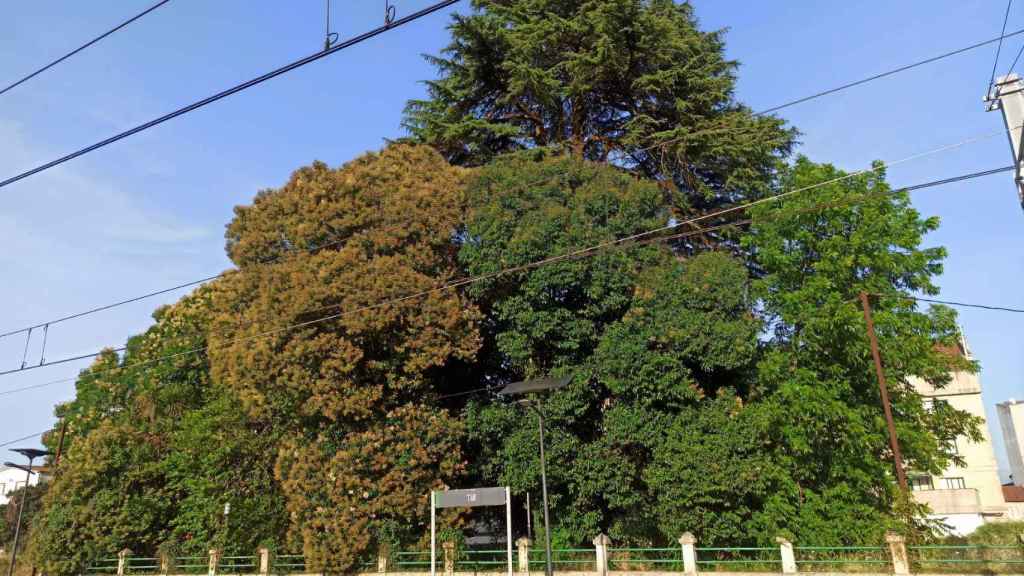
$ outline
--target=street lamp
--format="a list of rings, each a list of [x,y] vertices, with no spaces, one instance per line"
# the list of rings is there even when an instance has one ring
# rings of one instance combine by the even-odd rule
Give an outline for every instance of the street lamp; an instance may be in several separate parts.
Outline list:
[[[35,473],[32,469],[32,464],[35,458],[50,455],[49,451],[32,448],[20,448],[11,450],[28,458],[29,462],[27,467],[5,461],[4,465],[26,471],[26,477],[25,490],[20,500],[11,558],[8,571],[8,576],[12,576],[15,568],[22,519],[28,495],[28,490],[32,474]]]
[[[544,429],[544,420],[543,411],[540,406],[541,401],[537,400],[537,405],[533,407],[538,416],[540,457],[540,465],[542,489],[543,512],[545,535],[545,576],[553,576],[548,502],[546,476]],[[541,392],[565,387],[571,380],[570,376],[560,378],[545,377],[511,383],[498,392],[501,395],[520,395]]]

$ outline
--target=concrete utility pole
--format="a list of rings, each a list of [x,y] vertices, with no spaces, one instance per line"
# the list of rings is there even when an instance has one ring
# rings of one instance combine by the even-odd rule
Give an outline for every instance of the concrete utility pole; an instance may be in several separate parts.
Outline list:
[[[985,98],[987,105],[987,111],[1001,110],[1009,139],[1012,155],[1016,169],[1015,176],[1019,200],[1024,210],[1024,154],[1022,150],[1022,134],[1024,134],[1024,81],[1016,74],[1012,73],[1005,76],[998,78]]]

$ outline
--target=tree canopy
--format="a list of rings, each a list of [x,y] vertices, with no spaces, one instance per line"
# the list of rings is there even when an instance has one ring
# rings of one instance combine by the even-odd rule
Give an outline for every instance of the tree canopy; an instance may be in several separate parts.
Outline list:
[[[275,473],[286,495],[293,537],[302,544],[310,565],[346,571],[376,544],[373,534],[398,524],[410,535],[423,525],[426,502],[422,495],[461,474],[460,424],[437,405],[436,375],[452,362],[471,362],[479,346],[478,311],[458,291],[438,289],[458,274],[452,242],[464,212],[463,170],[450,166],[431,148],[394,145],[333,170],[320,162],[296,171],[284,187],[259,193],[253,205],[239,208],[227,231],[228,251],[239,270],[223,279],[210,354],[214,378],[236,391],[253,417],[270,419],[284,437],[277,453]],[[293,247],[301,250],[268,262]]]
[[[454,16],[450,29],[452,40],[440,56],[427,57],[439,70],[439,78],[427,82],[428,98],[409,101],[404,122],[414,140],[434,146],[455,164],[482,165],[501,154],[526,148],[552,146],[566,149],[579,158],[612,163],[635,170],[643,176],[674,184],[676,207],[697,211],[765,193],[780,159],[789,152],[795,134],[774,117],[756,116],[734,98],[737,64],[724,56],[723,31],[701,31],[690,4],[665,0],[529,0],[525,1],[473,0],[473,13]]]

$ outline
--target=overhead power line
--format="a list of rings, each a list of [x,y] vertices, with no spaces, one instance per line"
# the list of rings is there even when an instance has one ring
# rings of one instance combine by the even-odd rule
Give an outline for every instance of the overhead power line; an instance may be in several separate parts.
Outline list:
[[[1015,313],[1024,313],[1024,309],[1004,306],[944,300],[901,294],[879,294],[873,293],[872,296],[897,299],[904,299],[951,306],[972,308]]]
[[[1,333],[0,338],[6,337],[53,325],[142,300],[200,284],[213,280],[227,273],[218,274],[140,295],[80,312]],[[1004,134],[1010,130],[1003,130],[992,133],[973,137],[954,144],[944,146],[883,165],[894,166],[905,162]],[[323,249],[342,242],[343,240],[303,249],[294,248],[285,252],[313,251]],[[54,362],[24,367],[25,370],[62,362]],[[264,263],[272,263],[280,259],[285,254],[269,260]],[[2,375],[22,370],[21,369],[0,373]],[[99,354],[94,354],[86,357],[91,357]],[[853,174],[863,173],[865,170]],[[74,359],[82,359],[81,356]]]
[[[81,46],[62,56],[0,90],[0,96],[5,93],[73,56],[79,53],[130,24],[169,2],[171,0],[161,0],[145,10],[89,41]]]
[[[755,116],[765,115],[798,104],[842,91],[915,68],[1001,41],[1006,38],[1013,37],[1024,33],[1024,29],[1020,29],[1013,32],[951,51],[905,65],[877,74],[804,97],[793,100],[755,113]]]
[[[740,208],[745,209],[767,202],[775,201],[798,192],[806,191],[852,178],[870,172],[881,170],[884,165],[853,173],[734,207],[699,216],[661,227],[550,257],[486,274],[454,280],[433,288],[349,310],[336,313],[299,323],[225,341],[224,346],[255,340],[351,315],[424,297],[436,293],[518,272],[526,271],[559,262],[592,256],[605,249],[625,245],[635,245],[676,239],[704,234],[716,230],[753,223],[753,219],[727,222],[706,228],[698,229],[667,236],[655,236],[660,232],[681,227],[714,217],[723,215]],[[869,198],[891,195],[989,175],[1014,169],[1008,166],[910,186],[847,197],[803,208],[798,212],[808,212],[862,201]],[[171,359],[208,352],[212,346],[203,346],[165,356],[92,372],[84,375],[59,379],[0,392],[2,396],[145,366]],[[303,311],[303,315],[341,308],[341,304]],[[766,216],[764,220],[772,220],[776,217]],[[449,396],[458,396],[464,393],[457,393]]]
[[[1008,0],[1002,25],[1000,38],[997,45],[997,49],[993,63],[989,86],[988,87],[990,91],[995,82],[995,76],[1001,52],[1002,40],[1006,27],[1013,0]]]
[[[837,93],[858,86],[954,56],[1010,38],[1024,33],[1024,29],[1019,29],[1013,32],[957,49],[891,69],[883,72],[789,101],[753,113],[752,116],[757,117],[763,116],[812,100]],[[715,131],[719,127],[725,127],[724,123],[720,122],[718,126],[713,125],[697,132],[659,142],[640,149],[644,151],[667,146],[702,133]],[[1020,51],[1024,52],[1024,46]]]
[[[461,0],[444,0],[405,17],[396,19],[367,32],[340,42],[325,50],[313,54],[205,98],[88,146],[14,176],[0,182],[1,188],[96,150],[185,114],[311,63],[428,15],[459,2]]]
[[[44,431],[32,434],[19,438],[0,443],[0,447],[6,447],[12,445],[34,438],[39,437],[46,433],[50,431],[49,429]]]

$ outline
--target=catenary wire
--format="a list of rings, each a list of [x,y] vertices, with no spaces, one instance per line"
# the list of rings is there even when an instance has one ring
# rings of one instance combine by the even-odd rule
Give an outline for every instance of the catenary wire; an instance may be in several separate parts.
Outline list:
[[[778,200],[799,193],[894,166],[1004,134],[1015,127],[1007,130],[1002,130],[979,136],[971,137],[956,143],[942,146],[887,163],[880,163],[876,166],[847,174],[825,181],[791,190],[743,204],[719,210],[678,222],[671,222],[662,227],[640,233],[621,239],[610,241],[595,248],[600,250],[610,245],[632,241],[662,232],[727,214],[764,203]],[[105,350],[69,359],[59,360],[0,372],[1,376],[42,368],[52,365],[98,356],[106,351]],[[306,311],[305,314],[318,313],[339,308],[338,304]],[[556,258],[571,257],[575,254],[571,252],[567,255],[551,257]],[[594,248],[582,249],[588,251]]]
[[[0,90],[0,96],[5,93],[62,62],[86,49],[121,29],[136,21],[170,1],[171,0],[161,0],[140,13],[125,21],[113,28],[96,37],[79,47],[49,63],[42,67]]]
[[[943,300],[903,294],[883,294],[873,293],[869,295],[883,298],[904,299],[951,306],[964,307],[996,311],[1016,313],[1024,313],[1024,309],[1005,306]]]
[[[76,313],[2,333],[0,333],[0,339],[47,326],[51,326],[63,322],[153,297],[212,281],[235,270],[229,269],[221,273],[144,294]],[[311,253],[335,246],[347,241],[347,239],[327,241],[326,243],[301,248],[297,247],[284,247],[279,255],[257,263],[257,265],[266,265],[278,262],[285,257],[293,253]]]
[[[989,91],[995,83],[995,75],[998,64],[1001,51],[1003,36],[1004,35],[1013,0],[1008,0],[1005,12],[1000,35],[990,77]]]
[[[853,81],[803,97],[788,101],[775,106],[752,113],[753,117],[759,117],[812,100],[833,94],[877,80],[957,55],[1024,33],[1024,29],[1019,29],[1012,32],[967,46],[885,71],[877,74]],[[639,150],[644,151],[667,146],[685,139],[693,137],[695,133],[686,135],[650,145]],[[712,130],[713,126],[700,132]]]
[[[105,139],[66,155],[1,181],[0,188],[4,187],[28,177],[66,162],[195,110],[276,77],[394,29],[457,3],[462,0],[443,0],[410,15],[390,21],[384,25],[338,43],[328,49],[317,52],[257,77],[227,89]]]
[[[211,281],[229,272],[225,271],[219,274],[192,281],[109,304],[96,307],[92,309],[51,320],[42,322],[0,334],[0,338],[11,336],[48,325],[53,325],[65,321],[82,317],[88,315],[177,290]],[[883,165],[892,166],[918,158],[958,147],[1007,133],[1017,127],[967,139],[957,143],[945,146]],[[338,243],[334,242],[300,250],[308,251],[319,250]],[[850,177],[869,170],[861,170],[845,177]],[[37,368],[47,365],[43,363],[25,369]],[[282,256],[267,261],[271,264]],[[712,217],[716,214],[710,214],[706,217]]]
[[[533,269],[547,264],[594,255],[600,250],[629,243],[634,244],[675,239],[703,234],[718,229],[753,223],[752,219],[735,222],[728,222],[707,228],[693,230],[665,237],[655,237],[635,242],[646,236],[650,236],[657,232],[694,223],[709,214],[651,230],[517,266],[482,275],[455,280],[427,290],[307,321],[226,341],[223,346],[249,341],[358,313],[423,297],[435,293],[517,272]],[[0,391],[1,396],[140,367],[175,358],[208,352],[212,346],[203,346],[169,355],[80,375],[7,390]],[[869,193],[803,208],[797,212],[807,212],[862,200],[880,195],[890,195],[993,174],[1014,169],[1010,166],[901,188]],[[804,191],[863,174],[859,172],[798,189]],[[307,314],[328,309],[337,309],[339,304],[303,313]],[[769,201],[778,199],[790,194],[785,193],[762,199]],[[748,208],[763,202],[755,201],[742,206]],[[765,220],[772,220],[772,216],[764,216]],[[872,171],[880,170],[883,166],[877,166]],[[718,214],[724,214],[729,210],[721,210]]]
[[[23,441],[42,436],[44,434],[51,431],[50,429],[32,434],[19,438],[0,443],[0,447],[6,447]]]
[[[998,38],[992,39],[924,60],[890,70],[886,72],[847,84],[809,96],[795,100],[758,112],[754,113],[755,116],[763,115],[816,98],[893,74],[942,59],[951,56],[989,44],[1024,32],[1024,28],[1008,34],[1001,34]],[[143,299],[167,293],[176,290],[203,283],[214,279],[221,275],[217,275],[190,282],[174,287],[157,291],[137,297],[128,299],[99,307],[80,313],[74,314],[47,322],[43,322],[30,326],[0,334],[0,338],[16,334],[25,332],[31,329],[39,328],[47,324],[52,324],[76,318],[134,302]],[[362,36],[347,40],[342,44],[331,48],[331,49],[309,57],[303,60],[313,59],[324,56],[364,38]],[[381,27],[366,34],[374,34],[382,32],[384,29],[397,26],[413,18],[426,14],[416,13],[393,23],[389,26]],[[648,150],[653,148],[666,146],[685,138],[681,137],[662,142],[644,149]],[[182,109],[176,112],[146,124],[155,124],[171,118],[174,115],[180,115],[186,109]],[[140,131],[141,127],[136,128],[112,138],[119,139],[130,135],[128,132]],[[445,7],[440,5],[435,5],[426,9],[432,11]],[[70,155],[54,162],[59,163],[71,159]],[[269,74],[284,73],[276,71],[259,78],[268,79]],[[18,179],[31,175],[29,172],[14,178]],[[13,178],[0,184],[1,187],[13,181]],[[242,89],[238,87],[221,93],[225,96],[231,90]],[[459,0],[449,0],[445,5],[452,4]],[[40,171],[47,168],[47,164],[35,171]],[[692,133],[685,137],[693,137]],[[294,62],[291,66],[297,67]],[[1022,46],[1022,52],[1024,52],[1024,46]],[[107,139],[112,142],[114,139]],[[204,101],[199,102],[210,103]],[[199,107],[194,104],[192,106]]]

